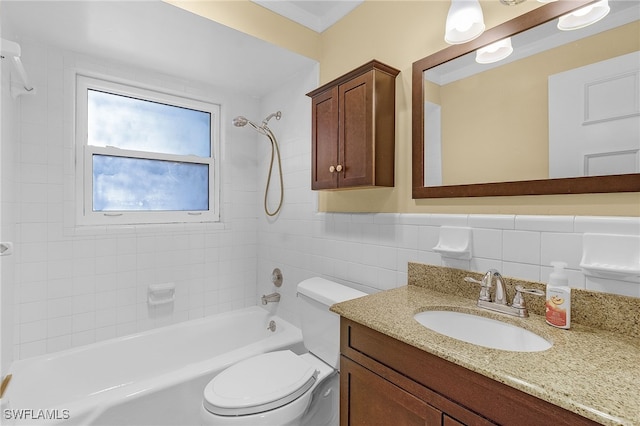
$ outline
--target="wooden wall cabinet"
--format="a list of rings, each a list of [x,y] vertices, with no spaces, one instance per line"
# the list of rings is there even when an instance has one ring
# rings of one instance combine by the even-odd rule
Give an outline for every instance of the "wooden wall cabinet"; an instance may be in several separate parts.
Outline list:
[[[382,186],[383,187],[394,187],[395,141],[395,78],[400,71],[374,60],[330,82],[307,94],[312,100],[312,189],[316,190]]]
[[[598,424],[583,417],[421,350],[345,318],[341,318],[340,403],[340,426],[375,425],[391,425],[454,426],[469,425],[486,426],[498,424],[524,426],[555,425],[572,426]]]

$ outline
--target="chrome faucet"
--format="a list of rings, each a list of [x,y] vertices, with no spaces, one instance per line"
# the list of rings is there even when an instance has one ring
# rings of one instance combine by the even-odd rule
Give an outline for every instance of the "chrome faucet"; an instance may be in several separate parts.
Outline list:
[[[465,277],[465,281],[480,284],[481,288],[477,304],[478,307],[511,315],[521,317],[527,317],[528,313],[522,293],[526,293],[544,297],[544,292],[536,289],[526,289],[521,286],[516,286],[516,292],[512,304],[508,304],[506,290],[502,275],[495,269],[489,269],[485,274],[482,280],[479,281],[471,277]],[[496,287],[493,300],[491,296],[491,289],[495,280],[495,287]]]
[[[274,302],[279,302],[281,297],[280,293],[275,292],[267,295],[262,295],[261,300],[263,305],[266,305],[267,303]]]

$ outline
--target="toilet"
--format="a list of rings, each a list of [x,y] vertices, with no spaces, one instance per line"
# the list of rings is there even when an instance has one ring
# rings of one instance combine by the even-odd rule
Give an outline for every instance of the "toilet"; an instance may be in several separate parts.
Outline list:
[[[362,292],[319,277],[315,277],[298,283],[297,299],[304,345],[308,352],[299,355],[289,350],[278,351],[261,354],[239,362],[227,368],[210,381],[205,387],[200,415],[201,425],[233,425],[238,426],[267,425],[305,425],[314,426],[337,425],[339,420],[339,316],[329,311],[330,305],[366,295]]]

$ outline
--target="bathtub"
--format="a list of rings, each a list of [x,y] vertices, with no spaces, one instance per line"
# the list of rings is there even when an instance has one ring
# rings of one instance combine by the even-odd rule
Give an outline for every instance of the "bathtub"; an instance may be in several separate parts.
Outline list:
[[[288,348],[298,353],[303,350],[301,330],[291,324],[259,307],[255,306],[182,323],[38,357],[17,361],[11,366],[12,380],[2,401],[2,424],[109,425],[197,425],[203,390],[210,379],[230,365],[259,353]],[[276,325],[275,331],[268,330],[268,324],[273,320]]]

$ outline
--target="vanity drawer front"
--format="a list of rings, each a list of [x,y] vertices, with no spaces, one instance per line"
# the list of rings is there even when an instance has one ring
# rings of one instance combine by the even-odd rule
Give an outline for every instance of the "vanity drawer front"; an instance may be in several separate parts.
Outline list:
[[[345,356],[394,383],[465,424],[472,424],[464,418],[467,412],[473,413],[498,424],[522,426],[548,424],[571,426],[584,425],[596,425],[597,423],[571,412],[431,354],[345,318],[341,318],[341,353]]]

